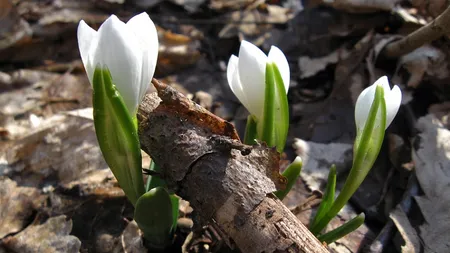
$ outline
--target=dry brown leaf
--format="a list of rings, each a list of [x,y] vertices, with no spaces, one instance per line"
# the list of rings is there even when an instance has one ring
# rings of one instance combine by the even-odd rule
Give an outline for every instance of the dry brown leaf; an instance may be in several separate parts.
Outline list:
[[[200,44],[200,40],[181,34],[177,34],[159,27],[158,30],[159,44],[158,64],[157,68],[156,73],[162,75],[166,75],[173,72],[185,67],[190,66],[196,63],[201,57],[200,50],[199,52]]]
[[[409,221],[407,216],[401,208],[400,206],[396,206],[398,207],[391,212],[390,217],[394,223],[398,230],[404,242],[399,242],[396,244],[402,244],[398,246],[401,248],[401,252],[416,253],[421,252],[420,248],[420,240],[418,235],[416,231]],[[397,242],[398,240],[393,239]]]
[[[238,35],[248,40],[251,38],[265,37],[266,33],[270,32],[274,24],[284,24],[293,18],[293,13],[289,9],[273,5],[265,5],[264,8],[253,8],[246,10],[235,11],[229,14],[229,18],[232,24],[227,24],[219,33],[219,38],[230,38]]]
[[[20,17],[15,6],[12,4],[11,0],[0,0],[0,51],[8,48],[15,45],[20,42],[31,38],[32,32],[28,23]]]
[[[314,76],[319,72],[325,69],[328,65],[337,63],[340,60],[347,58],[350,53],[344,46],[323,57],[312,58],[308,56],[303,56],[299,57],[298,63],[301,73],[300,78],[306,78]]]
[[[446,101],[444,102],[439,104],[435,104],[431,105],[428,109],[428,112],[434,114],[436,118],[438,118],[447,129],[450,129],[450,101]]]
[[[437,79],[444,79],[450,77],[450,72],[449,72],[446,54],[441,50],[437,48],[430,45],[425,45],[410,53],[405,55],[400,58],[398,63],[397,68],[398,69],[402,67],[408,71],[410,75],[409,79],[407,81],[407,86],[409,87],[416,88],[422,81],[426,76],[431,76]]]
[[[29,184],[40,184],[49,177],[56,175],[60,183],[66,183],[78,179],[87,173],[95,170],[108,168],[100,151],[94,129],[93,121],[85,118],[70,115],[58,114],[42,121],[37,129],[33,129],[31,133],[24,137],[9,143],[5,153],[0,154],[4,164],[4,169],[3,173],[14,173],[17,177],[18,182],[26,181]]]
[[[169,0],[169,1],[181,6],[186,10],[191,13],[194,13],[198,11],[200,6],[204,4],[203,3],[207,0]]]
[[[60,74],[44,71],[23,69],[10,73],[11,80],[9,85],[12,89],[0,94],[0,114],[6,118],[10,117],[14,120],[7,122],[2,122],[13,133],[17,132],[15,128],[19,122],[15,122],[15,118],[23,114],[27,116],[30,112],[39,115],[50,116],[60,111],[64,111],[91,106],[91,90],[89,82],[86,76],[73,75],[68,73],[64,74]],[[20,137],[21,132],[10,136],[10,140]]]
[[[353,146],[350,144],[340,143],[320,144],[322,143],[307,142],[295,137],[293,145],[296,155],[301,157],[303,161],[303,167],[301,173],[301,177],[305,182],[311,191],[324,190],[328,176],[329,171],[332,164],[335,164],[338,170],[338,174],[347,171],[351,167]],[[325,156],[322,154],[328,154]]]
[[[17,233],[24,228],[32,217],[34,211],[42,204],[45,199],[40,193],[38,189],[30,187],[25,187],[17,186],[16,182],[4,177],[0,179],[0,239],[9,234]]]
[[[64,215],[49,218],[46,222],[40,225],[31,225],[18,234],[11,237],[8,237],[3,240],[3,246],[12,252],[31,253],[38,252],[59,253],[75,253],[79,252],[81,245],[80,240],[74,236],[69,235],[72,229],[72,221]]]
[[[414,197],[422,213],[425,222],[419,226],[420,237],[426,252],[449,252],[450,231],[450,137],[450,133],[434,115],[428,115],[419,119],[417,126],[421,132],[418,136],[418,144],[417,148],[413,153],[413,158],[416,168],[416,175],[424,194],[424,196]]]
[[[130,222],[129,222],[122,234],[121,237],[121,242],[124,252],[131,253],[146,253],[149,251],[148,250],[144,245],[142,234],[142,233],[137,224],[134,220]]]

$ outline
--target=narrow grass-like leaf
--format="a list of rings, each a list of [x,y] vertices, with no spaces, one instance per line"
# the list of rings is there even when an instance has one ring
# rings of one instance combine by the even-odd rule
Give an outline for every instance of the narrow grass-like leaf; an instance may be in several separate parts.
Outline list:
[[[302,161],[300,157],[297,157],[285,170],[282,174],[283,176],[287,178],[287,185],[285,189],[283,190],[279,190],[273,193],[281,200],[283,200],[292,188],[299,176],[302,168]]]
[[[348,201],[365,178],[372,167],[379,153],[384,138],[386,122],[386,104],[384,98],[384,91],[381,86],[377,86],[374,100],[372,104],[368,118],[362,131],[359,132],[354,145],[354,155],[352,168],[342,189],[339,195],[334,202],[330,209],[310,230],[314,234],[318,234],[323,230],[333,217],[335,217],[337,214]]]
[[[347,222],[341,226],[329,232],[324,234],[317,237],[320,242],[324,242],[328,244],[329,244],[337,240],[354,231],[357,229],[364,223],[365,217],[364,213],[362,213],[357,216],[351,220]]]
[[[334,201],[336,184],[336,166],[333,164],[330,169],[330,171],[328,177],[327,186],[320,205],[312,223],[311,227],[315,227],[314,226],[328,211],[332,205]]]
[[[173,220],[172,200],[168,192],[162,187],[155,187],[140,197],[136,203],[134,218],[144,234],[144,236],[149,242],[152,248],[157,249],[164,249],[169,243],[171,239],[171,233],[173,226],[174,218]]]
[[[286,93],[285,85],[280,72],[276,64],[271,63],[273,69],[275,84],[275,109],[274,113],[275,115],[274,120],[275,139],[278,152],[283,153],[284,147],[286,143],[288,133],[289,125],[289,112],[288,101]]]
[[[257,123],[256,119],[253,115],[249,115],[247,119],[246,127],[245,132],[244,140],[244,144],[251,145],[256,144],[255,139],[257,139]]]
[[[141,156],[140,145],[136,128],[133,120],[124,103],[122,98],[112,81],[110,73],[107,69],[96,68],[93,78],[93,108],[94,124],[97,138],[103,155],[119,184],[132,204],[135,205],[137,200],[145,191],[141,168]]]

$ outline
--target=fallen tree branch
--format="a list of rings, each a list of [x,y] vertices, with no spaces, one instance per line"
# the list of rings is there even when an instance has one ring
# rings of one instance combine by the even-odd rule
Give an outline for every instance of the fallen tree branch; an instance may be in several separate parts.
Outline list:
[[[165,84],[153,79],[152,81],[159,94],[146,95],[138,110],[139,133],[142,149],[149,154],[162,169],[161,176],[167,183],[169,188],[188,201],[193,207],[197,216],[195,221],[199,226],[213,221],[228,237],[226,241],[230,245],[234,244],[243,252],[307,252],[324,253],[328,251],[272,192],[283,187],[287,180],[279,174],[279,153],[274,149],[261,145],[250,146],[242,144],[233,126],[196,104]]]
[[[446,10],[434,20],[430,23],[422,27],[403,38],[399,40],[394,41],[385,46],[382,52],[382,55],[388,58],[396,58],[411,52],[425,44],[433,41],[446,34],[450,34],[450,6],[448,6]]]

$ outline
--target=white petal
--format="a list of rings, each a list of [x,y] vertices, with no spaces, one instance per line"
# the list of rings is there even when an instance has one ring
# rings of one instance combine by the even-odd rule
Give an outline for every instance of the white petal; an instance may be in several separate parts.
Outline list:
[[[389,82],[387,76],[383,76],[381,77],[376,81],[375,82],[373,85],[378,85],[383,87],[384,91],[385,94],[389,93],[391,89],[390,90]]]
[[[229,60],[228,62],[227,69],[227,78],[228,84],[229,84],[231,89],[233,90],[233,88],[231,84],[231,82],[233,78],[234,74],[238,67],[238,64],[239,58],[234,55],[232,55]]]
[[[262,116],[264,104],[265,84],[265,70],[267,62],[267,56],[256,46],[246,41],[242,41],[240,46],[238,68],[239,76],[244,93],[248,96],[248,105],[247,109],[255,116],[259,118]]]
[[[126,25],[114,15],[113,15],[101,25],[98,32],[99,38],[98,45],[93,62],[94,66],[107,67],[111,74],[113,81],[120,93],[126,105],[129,110],[130,114],[134,114],[137,108],[139,101],[140,84],[141,84],[142,61],[143,53],[138,41],[134,33],[127,29]]]
[[[395,87],[391,90],[387,76],[382,76],[373,84],[375,85],[379,85],[383,87],[386,106],[386,113],[387,111],[386,120],[386,128],[391,124],[396,114],[397,113],[401,103],[401,92],[398,86],[393,86]]]
[[[386,108],[387,112],[386,123],[386,128],[391,124],[397,113],[399,109],[401,103],[402,95],[400,88],[396,85],[395,85],[392,90],[390,90],[386,95],[385,93]]]
[[[98,35],[96,31],[86,24],[84,20],[81,20],[78,26],[77,33],[78,44],[81,57],[83,63],[87,73],[89,79],[92,86],[92,80],[95,69],[95,67],[92,63],[94,57],[93,53],[97,47],[98,41]]]
[[[377,87],[375,84],[368,87],[362,91],[358,98],[356,102],[355,109],[355,121],[357,129],[357,131],[364,128],[366,122],[375,96],[376,87]]]
[[[232,55],[228,63],[227,68],[227,77],[228,83],[232,91],[242,104],[249,110],[248,106],[248,102],[247,95],[244,93],[242,85],[240,81],[238,67],[239,58],[234,55]]]
[[[142,78],[139,93],[140,102],[145,94],[148,88],[155,71],[157,61],[159,44],[158,41],[158,36],[156,28],[154,24],[146,12],[140,14],[135,16],[128,21],[126,25],[128,29],[132,31],[136,37],[142,51],[145,52],[143,56],[143,66],[141,80]]]
[[[276,64],[279,70],[285,86],[286,93],[287,95],[289,87],[290,81],[290,71],[288,62],[285,55],[284,54],[278,47],[274,46],[272,46],[269,52],[268,56],[268,60]]]

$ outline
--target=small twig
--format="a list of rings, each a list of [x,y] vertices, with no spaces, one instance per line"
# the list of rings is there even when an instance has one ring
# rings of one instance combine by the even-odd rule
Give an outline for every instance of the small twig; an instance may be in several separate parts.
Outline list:
[[[450,33],[450,6],[448,6],[446,10],[434,20],[430,23],[425,26],[420,28],[412,33],[403,38],[399,40],[394,41],[386,46],[383,51],[382,55],[388,58],[396,58],[411,52],[425,44],[435,40],[442,36],[442,35]]]

